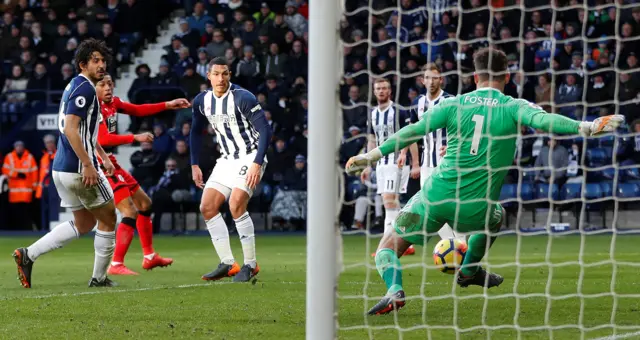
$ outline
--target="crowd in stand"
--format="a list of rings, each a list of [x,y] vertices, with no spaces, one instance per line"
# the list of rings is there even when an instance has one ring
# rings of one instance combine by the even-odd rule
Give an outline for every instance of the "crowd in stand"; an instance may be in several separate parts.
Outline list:
[[[365,144],[364,138],[351,138],[367,132],[367,116],[373,102],[370,84],[374,77],[385,77],[391,81],[396,103],[407,109],[415,97],[426,92],[421,80],[421,67],[431,61],[443,69],[445,91],[456,95],[474,90],[472,59],[473,51],[491,44],[507,52],[512,77],[504,92],[539,104],[549,111],[580,119],[619,112],[631,122],[640,117],[640,8],[634,0],[554,0],[555,11],[543,0],[492,0],[488,9],[486,0],[347,0],[340,24],[340,36],[344,43],[344,74],[340,89],[345,140],[341,153],[342,160],[361,151]],[[209,85],[206,80],[207,64],[212,57],[225,56],[232,71],[232,81],[255,93],[274,131],[273,143],[268,155],[269,164],[261,188],[256,192],[257,210],[271,210],[284,221],[304,220],[303,208],[297,214],[277,208],[290,201],[270,202],[281,191],[302,192],[306,191],[308,46],[308,1],[189,0],[175,1],[134,0],[84,1],[63,0],[19,1],[7,0],[0,7],[0,56],[5,66],[0,73],[1,111],[20,111],[22,106],[49,99],[37,93],[10,92],[28,89],[62,89],[75,73],[70,63],[75,45],[90,36],[104,38],[117,56],[112,74],[119,65],[133,62],[132,55],[146,42],[153,42],[157,34],[156,25],[178,4],[186,10],[156,71],[145,64],[135,66],[135,80],[128,92],[128,100],[137,104],[162,101],[184,96],[190,100]],[[188,145],[190,112],[164,113],[157,117],[132,119],[131,132],[154,131],[155,141],[144,145],[131,158],[133,174],[148,191],[164,202],[183,201],[187,191],[195,201],[199,197],[189,179]],[[518,164],[525,166],[539,165],[560,166],[580,160],[581,143],[548,141],[531,131],[524,130]],[[201,159],[203,171],[211,171],[219,154],[213,130],[208,129]],[[557,164],[544,164],[539,154],[560,153]],[[640,152],[640,144],[631,138],[624,157]],[[541,181],[550,173],[542,172],[538,176]]]

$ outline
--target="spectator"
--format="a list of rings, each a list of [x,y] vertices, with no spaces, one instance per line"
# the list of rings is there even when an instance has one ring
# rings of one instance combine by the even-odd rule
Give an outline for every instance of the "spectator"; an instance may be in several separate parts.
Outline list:
[[[253,46],[258,40],[258,31],[256,31],[255,27],[255,23],[251,20],[250,19],[245,21],[242,29],[238,32],[238,36],[242,39],[245,44]]]
[[[297,3],[293,0],[288,0],[285,5],[285,13],[284,20],[297,37],[302,37],[303,33],[307,28],[307,21],[301,14],[297,12]]]
[[[608,82],[606,85],[602,74],[598,74],[593,77],[593,81],[587,90],[587,94],[586,101],[591,104],[591,108],[596,108],[604,102],[611,100],[613,97],[614,92],[614,88]]]
[[[244,57],[244,43],[241,38],[237,37],[235,38],[234,38],[232,42],[232,46],[234,50],[234,52],[237,58],[241,58],[240,59]]]
[[[264,58],[269,52],[269,50],[271,43],[269,39],[268,33],[267,29],[263,27],[259,30],[258,40],[254,47],[254,49],[256,56],[260,58]]]
[[[253,14],[253,17],[256,22],[259,26],[260,27],[267,27],[272,24],[275,18],[275,13],[271,10],[269,6],[266,2],[262,2],[260,7],[260,11]]]
[[[12,68],[12,73],[11,78],[6,80],[2,93],[5,99],[2,109],[4,111],[16,112],[21,110],[25,103],[27,97],[25,92],[14,92],[17,91],[23,91],[27,89],[28,78],[24,74],[24,70],[22,66],[18,65],[14,65]]]
[[[260,73],[260,65],[259,61],[254,58],[253,47],[249,46],[244,46],[244,58],[238,62],[236,72],[236,76],[240,84],[244,84],[244,87],[251,91],[255,91],[257,85],[260,81],[258,77]]]
[[[188,151],[188,141],[181,139],[177,139],[175,145],[175,150],[171,154],[169,158],[175,161],[177,168],[181,173],[185,175],[190,173],[191,166],[190,159],[190,155]],[[185,180],[188,180],[188,177],[185,176]]]
[[[168,212],[175,211],[176,204],[183,204],[192,200],[189,190],[189,184],[185,179],[186,177],[178,168],[176,160],[169,158],[165,163],[165,169],[160,178],[157,184],[152,187],[149,191],[151,197],[154,203],[152,207],[154,212],[153,223],[154,233],[159,233],[161,226],[161,217],[164,212]]]
[[[280,78],[284,78],[285,70],[285,66],[287,62],[287,56],[281,53],[280,54],[278,43],[271,43],[269,47],[269,53],[264,57],[263,62],[264,67],[263,74],[273,74]]]
[[[284,224],[289,227],[293,226],[297,229],[302,229],[304,225],[304,220],[306,220],[307,177],[306,160],[302,154],[295,157],[295,166],[293,169],[289,168],[286,173],[280,187],[273,200],[271,207],[271,214],[276,224]]]
[[[213,18],[205,14],[205,10],[204,6],[202,2],[197,2],[194,7],[193,14],[189,17],[187,19],[189,27],[198,31],[202,34],[205,32],[205,26],[206,22],[214,22]]]
[[[43,63],[38,63],[35,67],[34,71],[27,83],[27,90],[34,91],[41,91],[39,92],[31,92],[27,94],[28,101],[32,104],[37,101],[45,102],[47,99],[46,91],[50,88],[50,80],[47,74],[47,70]]]
[[[154,151],[152,143],[145,142],[141,144],[141,149],[135,152],[131,156],[130,161],[133,167],[132,176],[140,183],[143,188],[148,190],[150,188],[156,183],[162,170],[162,155],[158,152]]]
[[[155,124],[153,128],[154,137],[153,146],[153,150],[159,153],[164,160],[170,154],[173,148],[173,141],[170,135],[166,131],[166,127],[162,124]]]
[[[625,146],[624,152],[618,156],[618,161],[621,163],[640,164],[640,120],[636,119],[630,123],[630,129],[633,134],[629,139]]]
[[[230,43],[224,39],[224,36],[221,30],[215,29],[213,32],[213,40],[206,45],[206,51],[209,57],[213,58],[218,57],[224,55],[226,50],[231,47]]]
[[[31,34],[32,34],[31,38],[33,42],[34,48],[35,53],[37,57],[42,59],[46,58],[52,48],[51,41],[49,36],[42,32],[42,26],[40,22],[35,22],[31,27]]]
[[[640,117],[640,82],[633,78],[627,72],[622,72],[619,74],[618,93],[618,99],[620,102],[620,113],[625,115],[627,122],[633,121]]]
[[[215,24],[211,22],[207,22],[205,26],[205,32],[201,35],[200,40],[200,46],[205,46],[210,42],[213,40],[213,34],[215,29]]]
[[[340,151],[340,157],[341,163],[345,163],[349,158],[354,156],[362,152],[366,144],[367,140],[366,134],[362,134],[361,128],[357,126],[350,126],[348,129],[348,136],[344,140],[341,146]]]
[[[180,81],[180,85],[185,91],[187,95],[187,99],[190,100],[194,98],[200,91],[200,87],[202,84],[206,84],[206,80],[199,74],[195,72],[194,65],[188,65]]]
[[[175,137],[174,137],[176,141],[185,141],[187,146],[188,145],[189,145],[190,132],[191,128],[191,121],[187,121],[183,123],[182,124],[180,128],[177,132]]]
[[[202,47],[198,49],[197,60],[195,65],[195,69],[196,73],[205,79],[207,78],[208,69],[209,57],[206,47]]]
[[[284,19],[284,15],[279,13],[278,12],[275,16],[273,23],[268,26],[268,33],[269,37],[272,42],[277,42],[281,47],[284,42],[284,38],[289,29],[288,25]],[[283,53],[288,53],[288,50],[286,51],[283,50]]]
[[[560,112],[566,115],[573,115],[577,105],[582,99],[582,88],[576,84],[576,78],[577,78],[575,74],[570,73],[566,75],[564,83],[559,87],[555,97],[555,102],[558,104],[574,104],[572,105],[564,106],[560,108]]]
[[[89,28],[87,22],[84,20],[78,20],[76,24],[76,32],[74,36],[76,39],[78,44],[85,40],[93,37],[91,33],[89,32]]]
[[[169,71],[169,63],[163,59],[160,64],[158,74],[152,80],[152,86],[169,87],[178,87],[179,83],[177,75],[173,72]]]
[[[190,50],[196,50],[200,45],[202,34],[198,31],[190,28],[189,23],[186,19],[179,19],[179,27],[180,31],[175,35],[180,38],[183,44],[183,45],[187,46]]]
[[[184,46],[179,49],[179,58],[174,65],[172,70],[176,75],[180,76],[184,75],[187,68],[194,68],[195,64],[193,59],[190,55],[189,47]]]
[[[236,37],[240,35],[244,27],[245,22],[247,19],[245,13],[242,9],[238,9],[234,11],[233,19],[234,19],[230,26],[229,30],[230,30],[232,36]]]
[[[96,4],[95,0],[85,0],[85,5],[78,10],[77,15],[78,17],[86,20],[89,22],[93,22],[102,21],[108,19],[108,15],[106,9],[100,5]]]
[[[277,136],[274,146],[268,153],[267,158],[269,162],[264,177],[267,182],[273,185],[278,185],[282,180],[287,169],[294,160],[292,152],[288,148],[285,139],[281,136]]]
[[[535,88],[535,102],[542,107],[545,111],[549,112],[553,112],[551,105],[551,95],[552,91],[549,74],[543,74],[538,77],[538,84]]]
[[[547,138],[546,144],[540,150],[540,152],[536,159],[535,164],[535,168],[543,168],[542,170],[538,170],[536,177],[536,181],[544,183],[557,184],[559,188],[567,181],[567,168],[569,164],[569,155],[567,149],[560,144],[558,144],[555,138]]]
[[[306,79],[308,69],[307,62],[308,64],[308,59],[302,48],[302,41],[296,40],[292,46],[291,52],[287,58],[286,75],[286,81],[291,82],[298,77],[302,77]]]
[[[28,150],[26,150],[23,142],[19,140],[14,143],[14,150],[5,156],[2,170],[2,174],[8,177],[9,191],[9,201],[12,211],[9,222],[10,226],[19,230],[32,230],[34,222],[30,216],[34,216],[32,206],[33,197],[38,181],[38,169],[35,159]]]

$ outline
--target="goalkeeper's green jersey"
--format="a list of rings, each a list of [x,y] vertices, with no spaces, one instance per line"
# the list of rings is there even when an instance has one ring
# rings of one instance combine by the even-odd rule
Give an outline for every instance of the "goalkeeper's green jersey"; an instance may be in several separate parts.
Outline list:
[[[426,181],[422,190],[423,200],[433,205],[444,201],[462,203],[457,210],[464,209],[455,213],[460,222],[474,223],[477,218],[483,218],[489,203],[488,199],[494,202],[498,201],[505,176],[513,164],[516,150],[516,139],[522,125],[554,133],[565,134],[578,134],[579,122],[559,115],[546,113],[541,107],[522,99],[515,99],[492,88],[481,88],[473,92],[446,99],[427,111],[419,122],[405,127],[379,147],[383,155],[393,152],[413,143],[426,134],[437,129],[445,128],[447,137],[447,150],[443,160]]]

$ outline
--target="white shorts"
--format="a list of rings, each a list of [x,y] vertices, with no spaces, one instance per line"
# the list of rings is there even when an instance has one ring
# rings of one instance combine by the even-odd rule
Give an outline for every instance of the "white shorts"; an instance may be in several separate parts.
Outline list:
[[[401,170],[394,163],[389,165],[381,165],[377,166],[376,171],[377,194],[392,193],[397,193],[401,194],[406,193],[410,174],[410,166],[404,166]]]
[[[427,178],[429,178],[435,169],[435,168],[430,167],[423,165],[422,164],[420,171],[420,187],[422,188]]]
[[[248,193],[250,198],[253,195],[253,190],[246,186],[246,175],[250,166],[254,163],[255,157],[255,153],[241,156],[237,159],[229,158],[231,159],[219,158],[212,172],[205,185],[205,189],[212,188],[218,191],[224,195],[227,200],[230,196],[233,188],[238,188]],[[265,171],[268,162],[265,160],[262,165],[260,175],[260,179],[261,179]]]
[[[77,173],[59,172],[53,170],[52,175],[58,194],[61,199],[61,206],[69,209],[73,211],[79,210],[84,208],[89,209],[94,209],[102,206],[113,200],[114,195],[109,183],[102,170],[98,168],[98,184],[92,187],[85,187],[82,181],[82,175]]]

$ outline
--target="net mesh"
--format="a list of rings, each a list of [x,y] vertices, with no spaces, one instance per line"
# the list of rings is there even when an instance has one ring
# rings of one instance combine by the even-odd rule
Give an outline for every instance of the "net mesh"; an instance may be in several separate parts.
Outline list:
[[[369,134],[379,137],[371,127],[371,113],[377,104],[373,89],[375,79],[386,78],[391,83],[393,107],[399,114],[415,109],[415,99],[428,91],[423,84],[421,65],[435,63],[442,69],[442,89],[454,96],[474,91],[472,53],[489,45],[506,52],[511,79],[503,93],[535,103],[547,111],[589,122],[605,114],[623,114],[628,124],[614,133],[586,139],[575,135],[558,136],[519,126],[520,134],[507,136],[517,145],[513,164],[499,169],[486,166],[484,170],[508,170],[499,200],[506,212],[502,229],[494,234],[488,229],[489,214],[485,219],[484,233],[500,236],[480,264],[489,271],[500,273],[506,279],[500,287],[488,289],[479,287],[460,289],[453,276],[436,271],[432,257],[433,246],[440,238],[437,232],[423,234],[434,237],[423,247],[416,247],[416,255],[401,257],[407,305],[400,312],[382,316],[367,316],[367,311],[385,295],[387,289],[372,257],[382,236],[385,210],[376,189],[378,170],[367,180],[344,175],[341,185],[341,271],[338,288],[337,328],[340,339],[441,339],[445,338],[468,339],[605,339],[640,338],[640,325],[636,322],[640,304],[636,235],[640,190],[640,145],[634,120],[640,116],[640,70],[636,55],[640,46],[640,5],[635,1],[529,1],[507,0],[481,1],[344,0],[340,27],[344,67],[340,93],[344,137],[340,152],[341,165],[351,156],[366,151]],[[418,179],[409,180],[407,193],[400,195],[401,206],[420,188]],[[459,200],[461,188],[457,188],[453,201]],[[459,134],[448,137],[465,139]],[[548,147],[551,138],[556,146]]]

